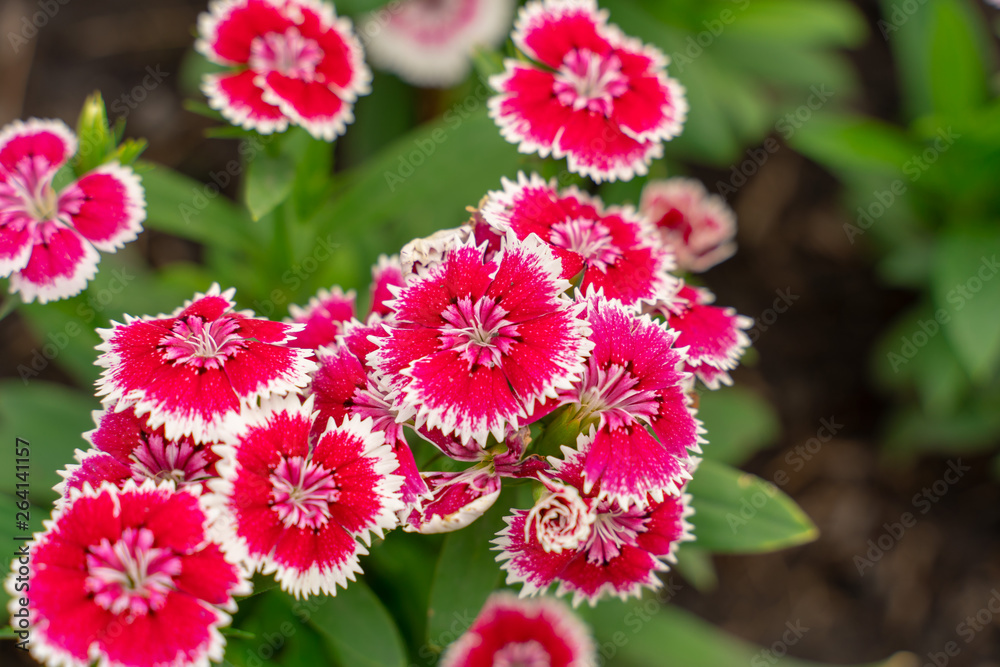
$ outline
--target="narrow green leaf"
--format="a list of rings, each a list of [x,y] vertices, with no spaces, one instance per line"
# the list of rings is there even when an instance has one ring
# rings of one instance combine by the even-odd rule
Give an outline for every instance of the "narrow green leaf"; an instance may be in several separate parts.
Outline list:
[[[923,149],[913,142],[899,129],[880,121],[863,117],[827,114],[815,116],[794,133],[790,141],[793,147],[808,157],[838,172],[849,180],[858,175],[880,174],[894,177],[901,176],[905,164]]]
[[[692,520],[697,547],[706,551],[717,553],[752,553],[773,551],[809,542],[818,537],[818,530],[810,519],[795,502],[775,486],[753,475],[710,460],[703,460],[686,490],[692,494],[695,514]]]
[[[985,56],[982,46],[984,37],[979,14],[973,14],[963,1],[957,0],[934,0],[928,8],[931,14],[927,59],[929,70],[931,98],[935,112],[946,114],[959,114],[976,108],[987,99],[988,91]]]
[[[308,613],[308,623],[320,633],[331,652],[338,656],[342,665],[354,667],[403,667],[406,662],[406,653],[396,625],[380,601],[363,581],[359,580],[338,591],[336,597],[322,598],[303,604]]]
[[[772,443],[780,430],[777,417],[771,405],[750,390],[740,387],[729,387],[720,390],[704,392],[700,396],[698,415],[707,430],[706,438],[709,444],[704,447],[705,458],[737,466],[760,449]]]
[[[716,570],[710,554],[690,543],[683,543],[678,550],[675,569],[682,577],[693,585],[699,592],[711,592],[717,587],[718,581]]]
[[[261,152],[246,167],[246,180],[243,185],[244,199],[252,218],[257,221],[271,212],[285,201],[292,192],[296,173],[296,165],[291,156],[283,152],[273,155],[268,152]]]

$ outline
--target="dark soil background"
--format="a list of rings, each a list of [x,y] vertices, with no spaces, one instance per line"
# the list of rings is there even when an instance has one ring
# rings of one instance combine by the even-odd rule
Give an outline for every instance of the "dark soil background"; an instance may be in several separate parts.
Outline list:
[[[720,581],[714,593],[699,593],[686,584],[674,602],[734,634],[766,647],[780,641],[788,622],[810,629],[787,651],[797,657],[847,664],[883,659],[899,651],[892,667],[932,665],[1000,667],[1000,614],[992,615],[983,630],[971,635],[965,620],[981,611],[1000,586],[1000,487],[990,475],[988,458],[962,457],[962,465],[972,467],[934,503],[919,497],[949,470],[949,459],[928,457],[907,465],[885,460],[877,444],[888,405],[871,384],[868,370],[871,347],[896,313],[912,301],[914,295],[882,288],[873,272],[873,257],[863,243],[850,245],[840,226],[847,220],[838,205],[839,184],[815,164],[783,147],[733,199],[739,218],[741,252],[705,277],[722,302],[755,319],[772,306],[779,289],[799,297],[756,341],[757,363],[736,373],[736,382],[759,392],[778,409],[783,430],[779,441],[744,467],[768,479],[783,470],[791,480],[784,487],[818,524],[822,537],[812,545],[768,555],[716,558]],[[110,105],[131,93],[152,66],[167,77],[128,113],[128,135],[147,137],[151,146],[144,156],[202,179],[236,155],[235,143],[204,139],[205,120],[183,110],[178,85],[180,61],[192,42],[196,17],[206,4],[201,0],[70,0],[16,55],[5,36],[20,29],[22,17],[39,9],[37,0],[2,0],[0,10],[0,124],[30,116],[74,119],[85,96],[99,88]],[[893,121],[899,109],[890,50],[875,30],[876,4],[859,2],[871,22],[873,37],[863,49],[851,55],[863,83],[865,111]],[[37,343],[16,314],[0,322],[0,375],[10,375]],[[141,240],[154,264],[197,253],[190,245],[147,232]],[[823,418],[842,427],[813,457],[793,466],[785,456],[817,435]],[[918,521],[882,554],[870,547],[909,511]],[[0,649],[0,663],[22,660],[7,642]],[[960,650],[956,658],[943,655],[950,641]],[[861,575],[856,557],[872,560]],[[722,173],[699,172],[710,184]],[[759,665],[773,664],[764,654]]]

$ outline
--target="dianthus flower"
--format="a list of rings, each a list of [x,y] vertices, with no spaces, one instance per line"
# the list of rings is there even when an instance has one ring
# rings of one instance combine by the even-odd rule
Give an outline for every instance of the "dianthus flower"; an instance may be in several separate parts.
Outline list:
[[[679,136],[688,108],[681,85],[665,74],[669,59],[656,48],[624,35],[616,26],[607,24],[607,11],[598,9],[595,0],[534,0],[521,9],[512,37],[516,46],[534,63],[508,58],[504,72],[491,78],[491,85],[500,93],[489,101],[490,114],[507,140],[518,145],[521,152],[568,159],[569,170],[599,181],[630,180],[633,176],[646,174],[651,160],[662,156],[663,142]]]
[[[332,141],[354,120],[353,107],[357,97],[370,93],[371,72],[363,61],[363,51],[348,19],[336,16],[332,6],[320,0],[214,0],[208,12],[200,16],[196,49],[214,63],[234,68],[229,71],[205,76],[202,87],[212,108],[218,109],[227,120],[246,129],[266,134],[285,131],[290,123],[304,128],[316,138]]]
[[[442,659],[441,667],[523,666],[534,667],[597,667],[596,648],[588,629],[565,605],[551,598],[523,600],[508,592],[497,592],[490,597],[468,631],[447,649]]]
[[[485,247],[464,243],[453,246],[440,263],[409,279],[392,304],[396,319],[387,336],[373,339],[379,347],[367,360],[385,379],[401,412],[413,411],[416,428],[438,429],[446,436],[457,434],[463,443],[473,441],[484,446],[491,433],[500,442],[510,429],[530,422],[536,403],[572,387],[583,367],[583,360],[590,347],[587,324],[577,316],[581,309],[564,295],[570,284],[560,277],[560,265],[547,246],[533,236],[521,242],[509,235],[501,252],[491,260],[484,259]]]
[[[10,277],[10,293],[19,293],[25,302],[37,301],[44,303],[79,294],[96,274],[100,251],[112,253],[137,237],[145,217],[144,193],[138,177],[126,166],[111,162],[98,167],[57,191],[52,184],[55,175],[77,151],[77,138],[62,121],[32,119],[26,122],[16,121],[0,130],[0,277]]]
[[[606,595],[626,599],[630,596],[640,596],[643,588],[656,589],[663,585],[656,573],[668,570],[681,542],[692,540],[691,525],[685,520],[692,512],[687,494],[668,495],[658,499],[650,495],[643,503],[626,508],[602,496],[597,487],[587,492],[583,474],[588,451],[586,445],[579,451],[563,448],[565,458],[558,462],[555,477],[543,480],[547,491],[530,510],[519,510],[505,519],[508,525],[494,541],[498,561],[506,572],[508,584],[523,583],[522,595],[536,595],[558,581],[557,596],[572,593],[574,607],[585,599],[592,605]]]
[[[6,583],[11,595],[27,597],[31,632],[30,651],[37,660],[51,666],[100,664],[127,667],[195,665],[207,667],[210,661],[222,661],[224,642],[218,628],[229,623],[235,596],[249,594],[251,588],[243,572],[224,558],[221,549],[206,536],[206,515],[194,494],[176,490],[171,482],[156,484],[150,480],[138,485],[129,480],[122,489],[110,484],[71,490],[68,499],[30,544],[28,593],[15,592],[13,574]]]
[[[293,323],[302,325],[302,329],[294,334],[289,343],[293,347],[315,350],[323,346],[333,343],[342,330],[344,323],[353,318],[355,314],[356,293],[352,290],[344,292],[338,285],[330,290],[321,290],[310,299],[306,307],[300,307],[294,304],[289,306],[289,313]]]
[[[599,198],[588,195],[574,188],[559,191],[554,181],[546,182],[536,174],[528,177],[520,173],[517,183],[503,179],[503,191],[490,192],[479,212],[494,231],[502,234],[511,229],[521,239],[535,233],[549,245],[562,266],[561,276],[568,280],[582,273],[581,288],[586,291],[591,287],[602,290],[606,297],[618,299],[627,305],[664,298],[676,292],[677,280],[667,272],[674,268],[672,254],[657,240],[655,229],[631,208],[605,207]]]
[[[736,248],[734,240],[736,232],[735,214],[722,197],[708,193],[703,184],[697,180],[678,177],[649,183],[643,188],[639,210],[654,223],[662,236],[663,242],[674,252],[680,269],[697,273],[703,272],[734,255]]]
[[[358,31],[364,42],[373,64],[398,75],[415,86],[446,87],[462,82],[472,69],[472,53],[476,47],[495,47],[507,36],[516,2],[512,0],[404,0],[370,14],[359,22]]]
[[[197,442],[213,442],[221,439],[226,419],[268,395],[287,393],[307,385],[309,372],[315,369],[315,363],[309,360],[310,351],[286,347],[289,338],[300,326],[255,319],[249,311],[234,311],[233,289],[222,292],[216,283],[205,293],[199,294],[169,316],[134,318],[126,316],[126,324],[113,323],[113,328],[97,330],[105,341],[97,348],[103,352],[95,363],[105,368],[98,382],[98,396],[107,395],[105,401],[118,411],[132,406],[138,416],[146,415],[150,429],[164,428],[165,437],[173,441],[189,435]]]
[[[404,508],[398,493],[404,479],[391,473],[398,467],[394,456],[372,421],[353,417],[338,424],[332,420],[315,435],[312,398],[303,403],[295,395],[267,400],[262,406],[239,417],[243,429],[234,429],[234,444],[216,447],[223,459],[219,462],[220,478],[210,482],[217,534],[228,555],[265,574],[275,573],[283,589],[298,597],[323,593],[335,595],[338,586],[345,587],[360,572],[359,557],[368,553],[360,541],[370,545],[372,532],[383,538],[383,531],[397,526],[396,512]]]

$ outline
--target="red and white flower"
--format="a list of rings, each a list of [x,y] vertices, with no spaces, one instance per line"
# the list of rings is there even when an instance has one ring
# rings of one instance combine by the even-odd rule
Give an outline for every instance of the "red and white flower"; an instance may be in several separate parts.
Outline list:
[[[503,178],[503,191],[490,192],[481,209],[482,218],[496,231],[502,234],[511,229],[521,240],[534,233],[549,244],[562,265],[562,278],[571,279],[582,273],[581,289],[586,290],[591,287],[602,290],[607,297],[617,299],[628,305],[669,297],[676,291],[679,282],[667,272],[674,268],[672,254],[659,243],[654,228],[631,208],[605,207],[599,198],[588,195],[574,188],[558,191],[555,181],[547,182],[536,174],[528,177],[521,173],[516,183]]]
[[[300,326],[255,319],[249,311],[234,311],[233,288],[222,292],[216,283],[206,293],[197,295],[169,316],[134,318],[126,316],[126,324],[112,323],[114,328],[97,330],[105,341],[97,348],[103,352],[95,363],[105,368],[98,382],[98,394],[117,411],[133,408],[140,417],[145,415],[151,429],[163,428],[166,439],[174,441],[189,435],[196,442],[214,442],[222,439],[226,419],[271,394],[283,394],[308,385],[308,373],[317,365],[308,359],[312,351],[286,347],[289,338]]]
[[[250,594],[250,586],[243,571],[226,560],[218,545],[206,538],[206,515],[194,494],[176,490],[171,482],[136,484],[130,481],[122,489],[110,484],[70,491],[68,500],[30,545],[28,612],[31,631],[30,651],[43,664],[82,666],[92,664],[144,667],[150,665],[206,665],[223,658],[224,639],[217,628],[227,625],[236,606],[233,596]],[[13,573],[6,582],[12,596],[11,613],[16,609],[15,577]]]
[[[112,253],[137,237],[145,217],[145,198],[139,179],[128,167],[115,163],[103,164],[57,191],[52,184],[55,175],[77,151],[77,138],[62,121],[32,119],[26,122],[16,121],[0,130],[0,277],[10,277],[10,293],[19,293],[25,302],[37,301],[44,303],[79,294],[96,274],[100,251]]]
[[[558,581],[557,596],[572,593],[574,607],[585,599],[592,605],[606,595],[626,599],[630,596],[640,596],[643,588],[657,589],[663,585],[656,573],[669,570],[669,564],[676,561],[676,550],[682,542],[694,539],[687,518],[693,513],[688,494],[668,495],[659,499],[650,495],[641,503],[626,508],[606,498],[596,488],[585,492],[584,467],[589,452],[562,448],[566,459],[556,462],[558,469],[555,479],[546,480],[546,493],[531,510],[519,510],[505,519],[508,525],[494,541],[498,561],[506,572],[508,584],[523,583],[522,595],[536,595]]]
[[[370,92],[371,73],[364,61],[362,49],[348,18],[336,17],[333,6],[321,0],[213,0],[208,12],[200,16],[196,49],[214,63],[234,68],[226,72],[206,75],[201,86],[212,108],[218,109],[227,120],[246,129],[266,134],[285,131],[290,123],[304,128],[316,138],[332,141],[354,120],[353,107],[357,98]]]
[[[521,242],[509,235],[501,252],[492,260],[484,259],[485,245],[459,244],[450,249],[440,264],[409,280],[392,304],[396,320],[387,337],[374,339],[379,348],[367,358],[377,372],[383,375],[401,412],[414,411],[416,428],[439,429],[445,436],[457,434],[463,443],[473,441],[484,446],[491,433],[500,442],[509,430],[530,422],[537,403],[571,388],[582,370],[583,361],[590,348],[587,324],[577,316],[581,308],[563,295],[570,284],[559,276],[560,265],[547,246],[534,237]]]
[[[462,82],[471,71],[473,51],[478,47],[494,47],[500,44],[509,32],[516,0],[404,0],[367,15],[359,24],[358,29],[373,63],[377,66],[393,72],[414,85],[432,87],[446,87]]]
[[[675,345],[687,347],[685,363],[685,370],[695,374],[710,389],[718,389],[720,384],[731,385],[732,379],[728,372],[737,367],[740,359],[750,344],[749,338],[745,332],[753,326],[753,319],[738,314],[732,307],[711,306],[716,297],[708,289],[689,286],[684,286],[668,304],[658,306],[658,311],[666,316],[669,327],[679,333]]]
[[[588,629],[565,605],[551,598],[523,600],[508,592],[497,592],[490,597],[468,631],[447,649],[442,659],[441,667],[480,667],[489,665],[495,667],[597,667],[596,647]]]
[[[647,173],[652,159],[662,157],[663,143],[680,134],[688,109],[682,86],[665,73],[669,59],[656,48],[624,35],[616,26],[607,24],[607,11],[598,10],[596,0],[534,0],[521,9],[512,37],[515,44],[534,63],[508,58],[504,73],[491,78],[491,85],[500,93],[489,101],[490,114],[507,140],[519,145],[519,151],[558,158],[567,157],[569,169],[598,181],[628,180]]]
[[[305,308],[293,304],[288,307],[292,322],[304,327],[294,334],[288,345],[294,347],[315,350],[323,346],[334,343],[337,336],[341,333],[344,323],[352,319],[355,314],[356,293],[352,290],[344,292],[338,285],[329,290],[320,290],[317,295],[311,298]]]
[[[92,445],[86,452],[77,451],[78,465],[71,465],[59,474],[65,478],[55,489],[64,500],[70,488],[82,489],[87,482],[96,489],[102,481],[109,481],[121,487],[129,478],[139,484],[148,479],[155,482],[170,480],[180,489],[190,486],[199,493],[205,490],[205,483],[211,478],[217,476],[216,464],[220,457],[212,450],[212,443],[197,443],[190,436],[171,441],[167,438],[163,428],[153,429],[132,410],[118,412],[107,410],[93,413],[97,428],[84,434],[84,438]]]
[[[404,508],[398,493],[404,479],[392,473],[398,467],[393,453],[371,421],[353,417],[338,424],[332,421],[315,436],[312,399],[300,403],[297,395],[267,400],[259,409],[241,418],[243,429],[235,431],[234,444],[217,447],[223,459],[219,464],[220,478],[211,482],[219,539],[230,556],[265,574],[275,573],[283,589],[298,597],[323,593],[335,595],[338,586],[345,587],[360,572],[359,557],[368,553],[361,541],[370,545],[372,532],[380,536],[397,525],[396,512]]]
[[[643,188],[639,210],[652,221],[660,231],[664,243],[675,253],[678,265],[682,270],[700,273],[729,258],[735,253],[736,218],[734,213],[722,197],[708,193],[703,184],[695,179],[677,177],[670,179],[650,182]]]
[[[578,438],[578,448],[586,453],[583,470],[584,490],[615,500],[624,507],[647,502],[647,496],[661,500],[664,494],[676,494],[690,476],[687,468],[690,451],[700,452],[702,428],[689,407],[691,400],[685,391],[685,382],[691,376],[679,370],[685,359],[684,350],[677,347],[678,335],[647,315],[637,315],[619,303],[592,294],[585,302],[595,345],[580,381],[560,397],[585,431]]]
[[[392,311],[387,303],[393,299],[390,286],[403,286],[405,282],[402,265],[398,254],[391,257],[380,255],[376,263],[372,268],[372,282],[369,289],[370,301],[369,317],[376,315],[383,318],[391,317]]]

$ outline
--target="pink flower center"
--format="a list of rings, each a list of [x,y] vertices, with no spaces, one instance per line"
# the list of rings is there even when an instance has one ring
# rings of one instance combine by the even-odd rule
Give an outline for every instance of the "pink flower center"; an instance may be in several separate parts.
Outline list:
[[[402,425],[395,422],[398,412],[393,406],[392,401],[387,398],[385,389],[377,383],[368,378],[365,388],[358,387],[351,398],[352,404],[350,414],[373,419],[375,429],[385,432],[387,442],[394,442],[402,437]]]
[[[574,49],[567,54],[562,65],[555,74],[554,91],[559,102],[578,111],[584,109],[610,117],[613,112],[613,100],[628,91],[629,85],[628,79],[622,72],[622,61],[615,55],[601,55],[586,49]]]
[[[38,155],[21,160],[12,170],[7,173],[4,181],[0,183],[0,218],[29,219],[37,222],[54,221],[60,216],[59,198],[51,183],[55,171],[46,159]]]
[[[172,333],[164,337],[158,344],[163,348],[167,360],[182,364],[187,364],[202,369],[214,369],[221,368],[224,361],[233,356],[243,347],[243,339],[235,332],[240,328],[237,319],[224,316],[212,321],[207,321],[200,317],[192,315],[177,321],[173,326]]]
[[[133,479],[141,483],[144,479],[171,480],[179,487],[206,479],[210,476],[207,469],[210,464],[207,450],[203,447],[197,447],[188,439],[179,442],[167,441],[159,434],[152,434],[147,437],[141,437],[140,445],[130,454]]]
[[[330,504],[338,501],[340,496],[334,475],[321,465],[310,461],[302,456],[283,458],[270,476],[273,489],[271,494],[272,508],[286,527],[308,528],[317,529],[326,524],[330,517]]]
[[[614,242],[610,230],[601,222],[594,220],[582,218],[558,223],[552,226],[550,241],[553,245],[570,250],[582,256],[587,264],[603,272],[621,257],[622,252]]]
[[[492,299],[483,296],[474,305],[470,297],[462,297],[452,304],[441,314],[446,323],[442,328],[440,338],[443,349],[455,350],[472,368],[478,365],[492,367],[500,363],[503,356],[509,353],[513,345],[517,340],[517,326],[503,318],[508,313]]]
[[[579,396],[580,408],[579,416],[583,419],[595,415],[600,418],[600,428],[618,428],[635,422],[636,418],[648,420],[658,414],[659,406],[654,389],[637,389],[640,381],[631,371],[631,362],[625,365],[610,363],[598,368],[596,360],[591,356],[583,374]]]
[[[636,536],[646,531],[649,518],[646,514],[647,510],[641,509],[634,505],[627,511],[622,511],[619,506],[604,502],[600,507],[589,538],[585,546],[588,561],[599,564],[605,564],[620,554],[622,545],[636,546]]]
[[[254,38],[251,44],[248,66],[253,71],[263,73],[275,72],[288,77],[310,81],[319,80],[320,76],[316,75],[316,68],[323,59],[323,51],[316,41],[302,36],[297,28],[290,27],[283,33],[271,32]]]
[[[492,667],[551,667],[551,657],[547,650],[538,641],[530,640],[525,642],[512,642],[505,645],[494,654]]]
[[[105,537],[99,544],[88,549],[86,555],[87,577],[85,581],[86,590],[93,594],[96,603],[114,614],[120,614],[127,611],[133,615],[143,615],[162,607],[168,595],[174,588],[174,578],[182,572],[181,558],[170,549],[153,546],[155,540],[153,532],[147,528],[126,528],[120,539],[112,545]]]
[[[591,535],[596,516],[586,502],[581,498],[577,489],[569,486],[554,485],[549,487],[552,492],[538,500],[527,515],[525,525],[526,539],[530,539],[530,530],[534,527],[537,540],[546,552],[560,553],[564,550],[572,551],[578,549]]]

